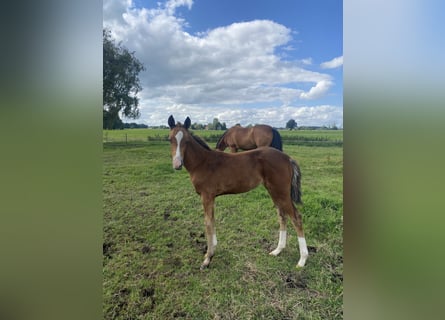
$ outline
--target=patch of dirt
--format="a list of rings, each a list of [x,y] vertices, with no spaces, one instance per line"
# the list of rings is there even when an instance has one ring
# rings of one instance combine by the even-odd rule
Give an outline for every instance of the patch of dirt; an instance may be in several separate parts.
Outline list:
[[[124,288],[120,290],[119,289],[118,295],[122,297],[125,297],[129,295],[130,294],[130,290],[128,288]]]
[[[163,217],[164,221],[168,220],[170,216],[170,209],[166,208],[164,212]]]
[[[163,216],[164,221],[170,220],[173,221],[177,221],[178,219],[178,217],[171,217],[172,209],[170,208],[165,208]]]
[[[143,252],[141,253],[147,254],[151,252],[152,250],[152,248],[148,245],[144,245],[146,246],[143,246],[141,250]]]
[[[317,248],[313,246],[308,246],[307,249],[308,247],[308,252],[311,253],[316,253],[317,252]]]
[[[126,288],[122,288],[124,289],[120,289],[116,294],[115,293],[113,299],[117,310],[116,311],[117,314],[120,314],[122,310],[126,308],[128,306],[128,302],[127,300],[130,293],[130,290]]]
[[[284,276],[283,278],[286,287],[291,288],[295,288],[306,289],[307,287],[307,281],[299,274],[295,274],[291,273]]]
[[[114,243],[110,242],[104,242],[103,245],[103,256],[108,258],[112,258],[113,248]]]
[[[265,250],[269,252],[275,248],[271,248],[273,247],[273,244],[269,243],[271,242],[265,238],[263,238],[258,241],[261,247]]]
[[[179,267],[183,266],[183,264],[182,260],[178,257],[172,257],[164,259],[164,263],[170,265],[174,267]]]
[[[155,308],[155,304],[156,304],[154,295],[155,293],[155,289],[151,287],[147,288],[144,288],[140,293],[141,297],[147,299],[149,299],[151,303],[150,304],[148,308],[149,310],[147,311],[151,311]]]
[[[335,283],[342,282],[343,282],[343,274],[342,274],[335,272],[331,274],[331,281]]]
[[[198,234],[195,232],[190,232],[189,234],[195,247],[197,247],[204,255],[207,251],[207,243],[204,232],[202,232]]]
[[[182,318],[187,317],[187,313],[183,311],[176,311],[178,312],[174,312],[173,315],[174,318]]]
[[[150,288],[144,288],[141,292],[141,296],[144,297],[150,297],[154,296],[155,291],[154,288],[148,287]]]

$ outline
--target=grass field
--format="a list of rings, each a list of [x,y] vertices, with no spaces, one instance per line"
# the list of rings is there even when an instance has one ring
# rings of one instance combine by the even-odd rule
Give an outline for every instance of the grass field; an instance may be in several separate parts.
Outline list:
[[[343,155],[341,147],[331,146],[311,147],[284,143],[284,151],[299,162],[302,173],[303,205],[301,209],[310,256],[304,269],[295,269],[299,256],[297,235],[288,222],[288,245],[278,257],[267,254],[278,244],[278,222],[272,201],[262,186],[248,193],[218,197],[216,201],[216,228],[219,242],[209,270],[199,271],[206,245],[204,233],[203,211],[199,196],[195,193],[186,170],[176,171],[172,169],[169,144],[164,141],[148,141],[146,129],[108,131],[108,139],[112,142],[111,135],[127,131],[140,135],[143,139],[116,143],[103,143],[104,240],[103,245],[103,310],[105,319],[341,319],[343,315],[343,200]],[[333,140],[342,139],[342,131],[324,131],[317,134]],[[196,135],[206,137],[207,131],[195,131]],[[289,135],[303,135],[305,132],[293,131]],[[166,130],[152,133],[163,135]]]

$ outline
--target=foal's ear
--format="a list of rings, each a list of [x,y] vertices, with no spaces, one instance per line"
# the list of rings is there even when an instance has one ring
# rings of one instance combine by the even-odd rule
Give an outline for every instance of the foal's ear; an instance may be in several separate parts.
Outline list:
[[[170,115],[170,117],[168,119],[168,124],[171,130],[172,129],[175,127],[175,121],[172,115]]]
[[[190,127],[191,123],[191,121],[189,117],[187,117],[184,123],[185,130],[186,129],[188,129]]]

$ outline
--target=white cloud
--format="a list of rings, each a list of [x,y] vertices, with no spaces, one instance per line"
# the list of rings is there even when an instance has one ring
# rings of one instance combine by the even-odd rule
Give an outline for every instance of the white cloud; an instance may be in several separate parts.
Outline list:
[[[329,89],[332,85],[332,81],[325,80],[321,80],[323,81],[320,81],[313,87],[307,92],[305,92],[301,93],[300,98],[309,100],[312,99],[316,99],[322,97]]]
[[[190,116],[194,110],[199,118],[204,118],[204,109],[212,108],[208,117],[212,120],[217,114],[231,118],[236,116],[239,122],[245,117],[254,117],[259,120],[270,120],[271,108],[268,109],[269,117],[262,117],[264,109],[247,109],[243,111],[239,106],[268,103],[273,104],[291,105],[300,100],[316,99],[325,95],[334,83],[330,75],[304,69],[301,65],[311,65],[311,58],[293,62],[282,60],[276,53],[277,48],[288,48],[293,34],[291,30],[280,24],[269,20],[257,20],[231,24],[196,34],[186,33],[187,23],[184,19],[175,16],[175,10],[181,6],[185,6],[190,10],[193,4],[193,0],[171,0],[152,9],[134,7],[131,0],[112,1],[104,0],[104,26],[111,29],[113,37],[131,50],[136,52],[136,56],[143,62],[147,70],[139,75],[144,89],[140,93],[141,120],[149,124],[160,124],[165,122],[162,118],[167,112],[188,111]],[[309,83],[312,87],[306,92]],[[158,111],[162,116],[158,117]]]
[[[277,127],[285,127],[288,120],[294,119],[299,126],[322,126],[320,125],[343,127],[343,111],[342,107],[332,106],[328,105],[295,107],[296,106],[264,107],[230,108],[223,106],[215,106],[210,109],[205,107],[193,105],[174,104],[176,105],[162,106],[151,105],[149,109],[142,110],[146,125],[158,125],[162,124],[167,125],[167,118],[171,114],[179,121],[183,122],[188,115],[194,123],[211,123],[215,117],[221,122],[225,122],[228,127],[235,125],[237,123],[244,125],[260,123],[265,123]]]
[[[312,58],[309,57],[309,58],[302,59],[301,62],[303,65],[312,65]]]
[[[168,13],[168,14],[173,15],[175,12],[176,8],[183,6],[187,6],[189,10],[190,10],[193,4],[193,0],[168,0],[165,6]]]
[[[339,56],[341,57],[337,57],[329,61],[324,62],[320,64],[320,67],[323,69],[332,69],[337,68],[343,65],[343,56]]]

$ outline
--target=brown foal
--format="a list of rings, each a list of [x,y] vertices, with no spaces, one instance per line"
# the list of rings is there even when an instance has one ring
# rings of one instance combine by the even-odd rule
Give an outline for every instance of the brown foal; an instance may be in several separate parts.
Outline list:
[[[170,115],[168,122],[170,129],[169,139],[171,144],[171,149],[173,168],[179,170],[184,166],[187,170],[196,191],[201,197],[204,209],[205,225],[207,244],[207,251],[201,269],[208,266],[214,254],[217,241],[215,229],[214,206],[215,197],[226,194],[234,194],[246,192],[256,187],[262,183],[268,191],[277,209],[280,226],[278,247],[269,254],[278,255],[286,245],[286,220],[288,215],[298,235],[300,255],[297,267],[303,267],[308,256],[308,252],[303,230],[301,214],[293,203],[301,203],[301,176],[298,164],[288,156],[275,148],[264,147],[240,153],[226,153],[212,150],[199,138],[191,134],[188,130],[191,124],[190,117],[186,118],[184,125],[175,122],[174,118]]]

